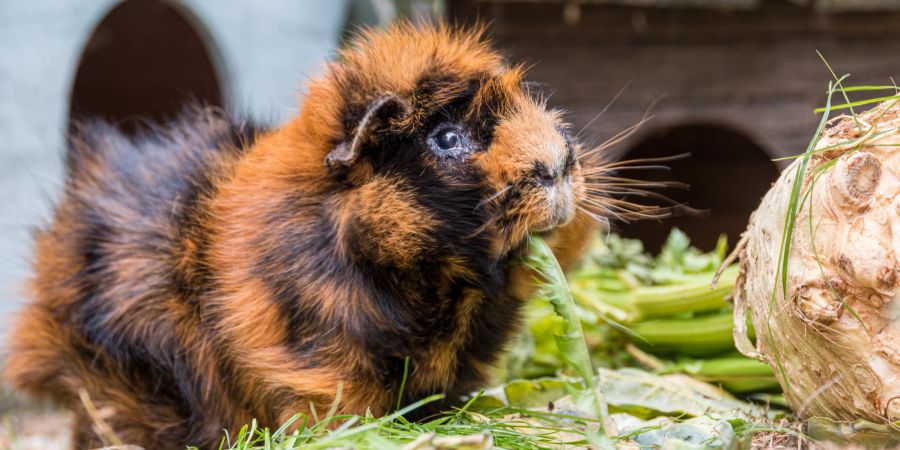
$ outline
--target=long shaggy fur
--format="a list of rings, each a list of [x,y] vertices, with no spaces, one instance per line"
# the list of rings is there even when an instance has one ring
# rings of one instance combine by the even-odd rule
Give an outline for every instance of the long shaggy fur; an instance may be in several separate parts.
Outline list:
[[[387,413],[399,392],[405,358],[410,358],[410,377],[402,400],[407,403],[433,393],[445,393],[450,401],[486,382],[487,370],[519,323],[519,307],[529,294],[530,276],[515,264],[530,231],[543,232],[565,266],[572,264],[585,249],[593,221],[574,210],[584,193],[577,150],[557,112],[549,111],[525,89],[521,69],[507,66],[476,31],[402,24],[386,30],[365,32],[311,85],[300,115],[276,131],[257,130],[214,111],[198,109],[159,132],[131,139],[103,122],[83,127],[72,139],[66,187],[52,223],[36,234],[32,303],[23,312],[12,335],[5,376],[16,387],[57,401],[76,412],[75,449],[103,446],[78,399],[84,389],[95,405],[116,410],[107,420],[123,441],[154,449],[217,446],[222,428],[234,431],[252,418],[273,427],[296,413],[327,409],[340,389],[342,413]],[[429,132],[444,122],[463,128],[479,150],[457,160],[438,158],[428,150]],[[358,151],[344,170],[329,170],[324,162],[337,148]],[[573,200],[548,194],[547,183],[569,186]],[[393,109],[371,109],[385,94],[396,100]]]

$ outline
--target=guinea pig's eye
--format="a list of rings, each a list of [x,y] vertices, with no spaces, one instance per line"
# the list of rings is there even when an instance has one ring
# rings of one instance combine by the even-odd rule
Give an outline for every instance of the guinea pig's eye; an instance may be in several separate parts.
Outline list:
[[[461,142],[461,138],[457,132],[453,130],[442,131],[436,138],[436,143],[439,149],[443,151],[448,151],[456,149],[460,146]]]
[[[428,140],[430,146],[434,152],[442,156],[457,156],[470,151],[470,145],[467,138],[459,128],[455,126],[447,126],[443,127],[439,127],[436,131],[432,133]]]

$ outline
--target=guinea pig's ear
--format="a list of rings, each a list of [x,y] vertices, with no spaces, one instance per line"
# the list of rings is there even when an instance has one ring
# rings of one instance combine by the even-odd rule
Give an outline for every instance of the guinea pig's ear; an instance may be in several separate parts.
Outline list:
[[[348,169],[359,159],[361,152],[361,147],[372,138],[372,134],[379,128],[387,124],[390,119],[400,117],[406,114],[409,108],[405,101],[393,94],[388,94],[377,98],[369,104],[365,113],[357,124],[349,141],[343,141],[333,148],[325,157],[325,165],[328,172],[332,174],[341,173]]]

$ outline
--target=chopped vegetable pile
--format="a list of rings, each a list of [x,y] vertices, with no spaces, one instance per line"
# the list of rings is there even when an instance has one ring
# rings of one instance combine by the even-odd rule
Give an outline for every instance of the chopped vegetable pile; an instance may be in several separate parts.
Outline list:
[[[710,287],[714,274],[724,258],[727,244],[723,237],[714,251],[705,254],[691,247],[687,235],[676,229],[671,233],[659,255],[654,258],[645,252],[640,241],[622,238],[614,234],[597,241],[583,267],[570,277],[569,287],[577,303],[577,310],[596,366],[616,367],[639,365],[661,374],[682,373],[719,385],[734,393],[777,392],[778,384],[769,366],[736,353],[732,336],[732,307],[727,301],[735,283],[737,267],[729,267],[723,272],[715,289]],[[528,307],[528,333],[523,334],[512,351],[501,375],[507,378],[529,378],[552,375],[563,365],[563,354],[551,338],[563,322],[551,313],[547,302],[538,297]]]

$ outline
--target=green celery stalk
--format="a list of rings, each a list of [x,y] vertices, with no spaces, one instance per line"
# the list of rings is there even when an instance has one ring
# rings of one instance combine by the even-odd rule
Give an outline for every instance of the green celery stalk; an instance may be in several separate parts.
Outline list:
[[[729,355],[725,356],[707,359],[688,359],[680,360],[675,364],[666,368],[663,372],[681,372],[701,376],[773,376],[774,374],[770,366],[762,362],[740,355]]]
[[[641,287],[632,292],[631,304],[635,315],[634,320],[642,320],[647,318],[664,317],[686,312],[701,312],[717,310],[727,306],[725,299],[732,291],[738,275],[738,269],[736,265],[725,270],[719,280],[718,286],[714,289],[710,289],[711,274],[704,274],[687,283],[674,285]]]
[[[780,385],[773,375],[772,377],[747,378],[731,379],[721,379],[697,377],[710,383],[719,384],[725,389],[731,392],[741,394],[756,392],[775,391],[779,389]]]
[[[741,393],[775,390],[780,386],[771,367],[765,363],[737,354],[732,354],[726,356],[704,359],[684,359],[663,369],[660,373],[685,373],[701,380],[721,385],[730,392]]]
[[[656,319],[628,325],[632,331],[643,338],[644,343],[636,339],[635,344],[654,353],[665,352],[676,352],[691,356],[710,356],[734,349],[732,333],[733,327],[732,311],[724,309],[722,312],[685,319]]]
[[[734,266],[727,269],[722,275],[716,289],[710,288],[712,274],[691,275],[684,284],[657,286],[646,286],[623,292],[611,292],[600,289],[595,281],[590,279],[576,279],[569,286],[580,302],[603,313],[609,313],[607,306],[611,307],[613,316],[616,320],[627,323],[637,322],[647,319],[665,317],[683,313],[693,313],[719,310],[729,305],[724,298],[731,293],[738,274],[738,267]]]

